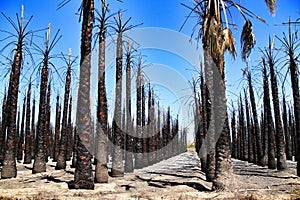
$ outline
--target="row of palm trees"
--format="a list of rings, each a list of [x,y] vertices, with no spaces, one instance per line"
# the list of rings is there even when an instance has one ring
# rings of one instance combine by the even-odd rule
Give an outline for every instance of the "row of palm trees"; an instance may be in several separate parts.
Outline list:
[[[66,169],[67,161],[72,161],[72,167],[75,167],[75,180],[69,184],[69,188],[84,189],[94,189],[94,182],[104,183],[108,182],[108,158],[112,158],[111,177],[124,176],[124,172],[131,172],[135,169],[142,168],[186,151],[186,130],[179,131],[178,116],[172,121],[170,106],[166,112],[161,110],[159,102],[155,103],[155,94],[149,80],[148,87],[148,96],[146,92],[146,85],[142,68],[142,56],[139,57],[137,69],[137,90],[136,94],[137,102],[136,124],[131,112],[131,71],[134,61],[133,51],[129,41],[125,56],[126,64],[126,102],[122,106],[123,48],[124,42],[122,36],[124,32],[136,26],[128,25],[129,20],[123,23],[122,13],[118,12],[117,16],[113,15],[107,16],[108,10],[106,3],[102,1],[102,12],[98,13],[99,29],[98,35],[99,39],[98,90],[97,122],[93,126],[90,107],[90,89],[91,47],[94,16],[94,1],[85,1],[81,6],[83,16],[79,83],[76,122],[76,126],[73,125],[72,118],[71,74],[73,66],[76,60],[70,51],[68,56],[61,55],[67,67],[63,102],[61,104],[59,94],[56,98],[55,123],[51,123],[51,79],[51,68],[56,67],[52,61],[54,47],[61,38],[58,31],[51,41],[50,36],[50,24],[47,29],[46,40],[44,48],[34,44],[36,50],[42,54],[38,115],[37,125],[35,121],[35,96],[31,105],[31,94],[32,80],[30,76],[27,95],[24,99],[22,110],[22,114],[20,118],[20,106],[17,110],[18,96],[9,97],[13,86],[12,79],[20,80],[20,73],[15,77],[15,68],[21,71],[22,61],[22,52],[26,39],[23,33],[28,24],[23,28],[22,23],[24,16],[23,12],[21,20],[17,19],[19,24],[19,39],[17,44],[20,48],[19,52],[15,51],[15,59],[19,66],[13,64],[11,74],[10,84],[3,100],[2,118],[0,140],[0,159],[2,166],[1,179],[17,177],[16,160],[22,161],[24,152],[24,164],[30,164],[34,159],[32,173],[45,172],[47,163],[49,158],[56,162],[55,170]],[[107,103],[105,77],[105,40],[108,28],[113,28],[117,33],[116,74],[116,94],[114,116],[111,127],[109,126],[107,115],[108,110]],[[115,20],[116,27],[108,27],[107,24],[111,18]],[[93,176],[92,160],[94,156],[95,176]],[[8,132],[10,123],[14,127],[12,133]],[[11,102],[15,102],[16,110],[12,110]],[[148,105],[145,98],[148,97]],[[125,159],[125,166],[122,164]],[[14,112],[16,116],[11,116]]]
[[[241,93],[235,106],[232,102],[231,124],[229,128],[227,118],[225,121],[226,126],[223,130],[230,131],[230,137],[226,142],[230,143],[225,152],[229,152],[233,158],[239,159],[254,163],[260,166],[268,166],[269,169],[283,170],[287,168],[286,159],[297,161],[297,174],[299,177],[299,144],[298,139],[300,130],[296,127],[299,125],[299,82],[297,53],[299,41],[297,37],[297,31],[291,31],[291,22],[289,22],[288,34],[284,33],[282,37],[276,37],[281,47],[274,48],[274,40],[269,39],[268,47],[261,49],[261,60],[259,64],[259,73],[262,78],[261,83],[263,87],[262,98],[262,105],[258,104],[255,98],[252,71],[248,65],[242,72],[248,86]],[[213,98],[211,94],[213,91],[208,89],[207,76],[201,70],[199,79],[200,83],[199,90],[199,96],[197,96],[198,91],[197,80],[192,79],[192,84],[194,91],[194,100],[196,107],[194,114],[195,118],[196,149],[201,160],[201,170],[207,174],[207,180],[211,180],[211,176],[217,176],[217,172],[213,175],[209,174],[211,169],[210,160],[205,151],[200,151],[201,147],[205,149],[207,133],[208,127],[211,126],[213,113],[212,104]],[[278,68],[278,60],[275,55],[275,50],[277,55],[279,50],[285,60],[284,64],[290,77],[290,86],[285,86],[282,82],[282,101],[280,102],[279,96],[280,92],[278,88],[280,83],[277,78],[279,73],[276,69]],[[288,104],[285,95],[285,91],[290,87],[292,90],[292,103]],[[258,113],[258,107],[261,107],[261,114]]]

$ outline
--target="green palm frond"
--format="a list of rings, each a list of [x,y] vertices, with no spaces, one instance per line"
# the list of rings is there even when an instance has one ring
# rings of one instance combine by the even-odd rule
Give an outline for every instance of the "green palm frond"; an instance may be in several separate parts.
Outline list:
[[[254,46],[256,42],[255,36],[253,31],[252,24],[250,20],[246,20],[245,24],[244,24],[241,36],[241,42],[242,54],[242,58],[244,61],[248,58],[250,54],[252,49]]]

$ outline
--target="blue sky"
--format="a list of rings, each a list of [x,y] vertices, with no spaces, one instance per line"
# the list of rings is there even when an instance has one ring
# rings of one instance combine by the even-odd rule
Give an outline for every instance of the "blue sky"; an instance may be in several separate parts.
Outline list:
[[[45,0],[41,1],[35,0],[0,0],[0,11],[15,20],[15,13],[20,13],[21,5],[25,5],[25,21],[33,14],[33,19],[30,25],[30,29],[35,30],[46,28],[49,22],[51,23],[52,37],[58,29],[61,29],[62,38],[56,47],[53,52],[58,55],[61,52],[67,53],[69,48],[72,48],[73,55],[79,56],[81,23],[78,22],[77,10],[80,5],[80,1],[73,0],[58,11],[57,8],[61,0]],[[179,4],[183,3],[191,5],[193,1],[189,0],[124,0],[124,4],[114,0],[107,0],[113,13],[121,9],[127,11],[123,13],[124,18],[132,17],[132,24],[144,23],[139,28],[154,27],[163,28],[178,31],[183,23],[189,11],[188,9]],[[296,19],[300,17],[299,13],[300,11],[299,0],[289,0],[291,1],[277,0],[276,13],[273,17],[269,12],[263,0],[255,1],[251,1],[239,0],[240,3],[266,20],[267,24],[262,23],[256,19],[252,19],[255,35],[256,35],[257,43],[250,57],[249,62],[249,67],[257,65],[257,61],[261,56],[259,52],[259,47],[267,46],[268,36],[275,34],[281,36],[283,31],[287,31],[287,27],[279,26],[273,26],[287,21],[289,17]],[[236,93],[240,91],[241,85],[238,83],[242,75],[241,68],[245,68],[245,64],[240,60],[240,44],[239,39],[243,23],[243,19],[237,12],[233,11],[234,22],[238,25],[237,30],[232,30],[236,39],[237,55],[237,59],[233,60],[230,56],[226,55],[226,75],[229,100],[237,98],[232,93]],[[149,55],[145,58],[147,64],[156,63],[168,66],[180,73],[188,80],[191,78],[192,68],[186,60],[173,55],[169,55],[165,53],[159,54],[159,51],[152,52],[148,49],[143,51],[143,55],[148,52]],[[182,33],[189,37],[196,19],[191,18],[183,28]],[[1,29],[8,30],[13,30],[8,22],[1,15]],[[176,107],[173,99],[164,101],[165,104],[172,104]],[[61,67],[64,65],[58,60],[52,61]],[[43,40],[37,38],[36,43],[42,46]],[[53,93],[64,90],[58,87]],[[100,0],[95,0],[97,9],[99,4]],[[0,32],[0,39],[4,37]],[[45,33],[38,33],[43,36]],[[161,97],[162,101],[166,97]],[[174,116],[178,111],[174,111]],[[4,44],[0,43],[1,48]],[[63,68],[60,73],[63,73]],[[173,83],[176,84],[176,79]],[[52,109],[55,109],[53,104]]]

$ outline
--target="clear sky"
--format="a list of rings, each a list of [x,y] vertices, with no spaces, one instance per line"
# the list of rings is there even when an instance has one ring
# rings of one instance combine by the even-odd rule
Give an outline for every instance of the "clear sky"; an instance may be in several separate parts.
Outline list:
[[[52,37],[59,28],[62,38],[54,50],[54,54],[58,54],[61,52],[67,53],[69,48],[72,48],[73,55],[79,56],[81,23],[78,22],[79,17],[76,13],[80,5],[80,1],[72,0],[62,8],[57,10],[58,5],[63,0],[17,0],[13,1],[9,0],[0,0],[0,11],[4,13],[15,21],[15,13],[20,13],[21,5],[25,5],[25,21],[32,15],[33,19],[30,25],[30,29],[35,30],[46,28],[49,22],[51,23]],[[153,27],[169,29],[175,31],[179,30],[189,12],[187,8],[183,7],[180,3],[193,5],[193,1],[189,0],[126,0],[122,3],[115,0],[107,0],[110,6],[111,12],[117,12],[119,9],[126,10],[123,15],[125,19],[132,17],[131,23],[134,24],[144,23],[139,28]],[[266,46],[268,41],[268,36],[275,34],[281,36],[283,31],[287,31],[287,27],[279,26],[274,25],[288,21],[288,18],[296,19],[300,17],[299,13],[300,11],[299,0],[291,0],[287,1],[281,0],[277,0],[276,13],[273,17],[269,12],[263,0],[252,1],[250,0],[241,0],[238,2],[266,20],[267,24],[262,23],[256,19],[252,19],[255,35],[256,35],[257,43],[249,59],[249,66],[257,65],[256,61],[260,59],[259,47],[262,48]],[[236,95],[240,90],[239,81],[242,75],[241,68],[245,68],[245,64],[240,60],[240,46],[239,39],[243,23],[243,19],[237,12],[232,11],[234,21],[237,25],[237,30],[232,31],[236,39],[237,55],[237,59],[233,60],[230,56],[226,55],[226,74],[228,93],[228,98],[234,100]],[[145,59],[148,64],[155,63],[172,68],[187,80],[191,80],[192,67],[188,61],[178,57],[178,55],[168,55],[164,53],[159,54],[159,51],[151,52],[151,49],[145,49],[142,54],[148,53],[149,54]],[[196,19],[191,18],[181,32],[189,38]],[[170,104],[176,107],[173,115],[177,114],[176,98],[164,101],[168,95],[163,96],[163,92],[157,91],[163,104]],[[1,15],[0,19],[1,29],[6,30],[13,30],[10,25]],[[35,40],[38,45],[42,45],[43,41],[39,37]],[[52,61],[62,67],[64,65],[57,59]],[[64,90],[57,86],[53,93]],[[108,76],[113,75],[114,69],[110,68],[111,72],[108,72]],[[100,0],[95,0],[97,9],[99,5]],[[0,49],[4,46],[5,42],[0,42]],[[24,89],[27,82],[23,77]],[[0,40],[4,37],[3,33],[0,33]],[[113,90],[108,88],[108,93],[113,93]],[[65,69],[61,68],[60,72],[62,75]],[[23,73],[29,75],[30,69]],[[108,84],[114,80],[108,78]],[[55,102],[51,108],[54,111]],[[32,62],[27,59],[28,65]],[[44,32],[38,34],[43,36]],[[2,62],[4,57],[0,57]],[[1,86],[1,95],[3,90]],[[176,84],[176,79],[173,83]]]

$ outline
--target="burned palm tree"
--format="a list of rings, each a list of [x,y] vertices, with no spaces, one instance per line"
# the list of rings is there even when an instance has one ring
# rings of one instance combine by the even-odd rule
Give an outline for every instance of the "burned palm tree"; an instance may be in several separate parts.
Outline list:
[[[17,24],[14,23],[11,18],[8,17],[2,13],[2,14],[13,27],[16,32],[16,34],[4,31],[10,35],[6,38],[13,38],[17,37],[17,42],[12,42],[5,47],[7,47],[11,45],[15,45],[14,52],[14,56],[12,65],[11,69],[10,78],[7,97],[6,114],[6,123],[2,125],[6,128],[2,129],[7,133],[5,152],[3,163],[3,166],[1,174],[1,179],[16,177],[17,173],[15,156],[16,150],[16,122],[17,108],[19,85],[21,71],[21,67],[23,62],[25,52],[28,52],[26,38],[33,33],[31,31],[27,31],[27,28],[32,18],[29,19],[27,23],[24,23],[24,8],[22,5],[22,9],[21,20],[17,13]]]
[[[262,142],[259,125],[257,112],[255,99],[253,87],[252,82],[252,77],[250,71],[247,72],[247,78],[249,90],[250,100],[252,111],[254,122],[254,136],[256,140],[257,159],[257,164],[261,166],[265,166],[265,161],[263,158]]]
[[[17,160],[20,161],[23,159],[24,143],[24,126],[25,122],[26,106],[26,97],[25,95],[23,103],[22,110],[21,124],[20,127],[21,125],[19,132],[20,133],[19,136],[17,152]]]
[[[98,16],[99,26],[98,24],[99,31],[98,35],[99,39],[99,49],[98,72],[98,102],[97,111],[98,129],[98,134],[96,144],[97,148],[96,157],[97,160],[95,176],[95,181],[100,183],[104,183],[108,182],[108,178],[107,155],[107,122],[108,112],[107,99],[105,77],[105,53],[107,29],[108,25],[108,21],[111,16],[108,13],[108,8],[106,4],[105,0],[101,0],[102,4],[101,13],[98,13],[99,17]]]
[[[56,115],[55,120],[55,132],[54,143],[54,147],[53,151],[54,151],[53,157],[53,161],[56,162],[57,162],[57,158],[59,153],[59,149],[60,133],[60,128],[61,112],[61,107],[59,99],[59,95],[57,95],[56,100],[56,110],[55,117]]]
[[[25,134],[26,132],[25,141],[25,151],[24,164],[31,164],[32,156],[31,157],[32,147],[32,133],[30,127],[30,123],[31,105],[31,76],[30,74],[30,79],[28,87],[27,96],[26,114],[26,123]]]
[[[128,25],[131,19],[131,17],[123,23],[122,14],[120,10],[118,13],[118,18],[114,18],[116,26],[117,27],[113,27],[117,34],[117,38],[116,59],[116,78],[115,93],[115,97],[114,114],[112,127],[113,129],[113,133],[114,147],[112,159],[112,176],[116,177],[120,176],[124,176],[124,171],[122,151],[121,148],[123,135],[121,127],[122,95],[122,83],[123,51],[123,34],[127,31],[139,25]]]
[[[72,54],[70,49],[69,52],[68,59],[63,56],[65,61],[67,65],[67,70],[65,82],[65,86],[64,101],[63,108],[62,121],[61,134],[59,146],[59,151],[57,159],[57,163],[56,168],[57,170],[66,168],[67,151],[68,131],[68,111],[70,94],[71,76],[71,68],[74,63],[75,63],[76,59],[72,59]]]
[[[126,56],[126,127],[125,132],[126,137],[125,139],[126,143],[125,160],[125,172],[129,173],[133,172],[134,168],[133,161],[134,144],[133,129],[133,125],[131,113],[131,69],[133,62],[132,57],[133,59],[133,54],[135,50],[131,47],[130,41],[128,41],[128,44],[125,56]]]
[[[31,150],[32,160],[35,156],[36,142],[36,133],[35,129],[36,131],[35,120],[35,101],[36,103],[35,98],[35,92],[34,94],[32,109],[31,125],[32,142],[32,152]]]
[[[264,83],[263,86],[264,98],[263,96],[264,106],[265,124],[267,125],[265,128],[266,131],[267,129],[268,139],[268,168],[271,169],[276,169],[275,154],[275,141],[272,115],[271,110],[271,106],[269,90],[269,84],[268,80],[267,69],[266,64],[264,56],[262,59],[263,67],[263,79]]]
[[[288,160],[292,160],[291,141],[290,133],[288,123],[288,116],[286,102],[285,94],[283,91],[283,98],[282,103],[283,109],[282,118],[283,122],[283,126],[285,138],[285,146],[286,156]]]
[[[289,67],[291,80],[293,94],[294,110],[295,124],[296,132],[296,136],[298,145],[300,145],[300,122],[299,124],[300,118],[300,102],[299,81],[299,73],[297,64],[299,64],[298,56],[295,55],[295,52],[298,50],[299,46],[299,39],[297,36],[297,31],[293,33],[292,34],[291,27],[292,22],[290,20],[287,24],[289,25],[288,31],[288,35],[284,35],[282,39],[278,37],[276,37],[280,40],[284,47],[284,52],[288,57],[286,63]],[[300,156],[299,149],[296,155],[297,155],[297,175],[300,176]]]
[[[92,155],[90,151],[91,149],[91,141],[92,137],[91,126],[90,96],[90,86],[91,64],[91,52],[92,34],[94,15],[94,0],[83,0],[81,9],[82,19],[81,41],[80,64],[79,86],[78,91],[76,122],[77,134],[77,160],[75,172],[74,182],[68,186],[69,188],[80,189],[94,189],[94,178],[92,172]]]
[[[44,55],[43,59],[41,63],[42,67],[41,72],[41,80],[40,91],[39,108],[37,130],[36,137],[36,141],[35,156],[32,173],[36,173],[45,172],[46,170],[46,157],[47,153],[44,148],[45,146],[45,140],[47,128],[46,124],[47,118],[47,91],[49,75],[49,65],[53,64],[49,61],[52,57],[50,54],[54,47],[57,43],[61,37],[61,36],[57,35],[59,34],[59,29],[57,32],[54,37],[52,41],[50,43],[50,26],[49,24],[46,39],[46,45],[45,50],[41,49],[42,48],[37,45],[35,45],[38,51]]]
[[[244,60],[248,57],[255,42],[251,21],[246,17],[249,16],[260,18],[252,12],[237,3],[233,1],[215,0],[197,0],[194,7],[185,6],[191,9],[187,19],[194,13],[198,16],[196,26],[201,25],[200,29],[197,33],[196,37],[198,40],[202,39],[206,72],[206,76],[212,102],[212,106],[226,105],[225,91],[217,95],[215,91],[222,91],[225,89],[224,60],[224,54],[225,50],[229,50],[234,57],[235,55],[234,39],[229,26],[227,15],[231,8],[236,8],[241,14],[245,21],[243,28],[241,39],[242,47],[242,57]],[[218,144],[222,152],[216,153],[218,154],[217,165],[218,166],[215,173],[216,177],[210,177],[215,180],[213,185],[215,189],[225,189],[228,182],[231,176],[231,167],[230,152],[226,151],[228,144],[229,133],[225,131],[216,131],[216,122],[219,123],[219,118],[222,116],[227,116],[225,109],[212,109],[210,123],[211,135],[208,145],[212,148],[208,152],[209,161],[207,165],[215,165],[215,145],[216,143],[215,134],[221,134],[219,139],[220,141]],[[267,5],[269,6],[271,12],[274,12],[274,7],[275,1],[267,1]],[[221,130],[227,130],[226,119],[224,123],[220,125]],[[221,81],[215,78],[220,75],[221,77]],[[223,29],[223,23],[225,20],[226,27]],[[217,70],[213,69],[213,64],[216,66]],[[221,12],[225,13],[222,18]],[[208,169],[208,173],[212,173]]]
[[[7,120],[6,113],[6,105],[7,101],[6,92],[6,86],[5,88],[3,100],[2,109],[2,116],[1,127],[0,144],[0,164],[1,166],[4,158],[5,149],[6,145],[6,118]]]
[[[270,77],[272,96],[274,113],[275,121],[275,132],[276,148],[277,168],[279,170],[283,170],[287,168],[285,151],[284,150],[284,136],[281,117],[279,102],[277,80],[276,76],[275,67],[276,59],[273,52],[273,45],[271,41],[271,39],[269,39],[269,47],[263,51],[265,58],[266,56],[266,61],[269,67],[270,73]]]
[[[135,168],[138,169],[143,168],[142,157],[142,119],[141,115],[142,111],[141,107],[142,103],[141,86],[141,57],[140,55],[138,62],[137,74],[136,87],[137,87],[136,92],[136,140],[135,142],[136,148],[135,163]]]

